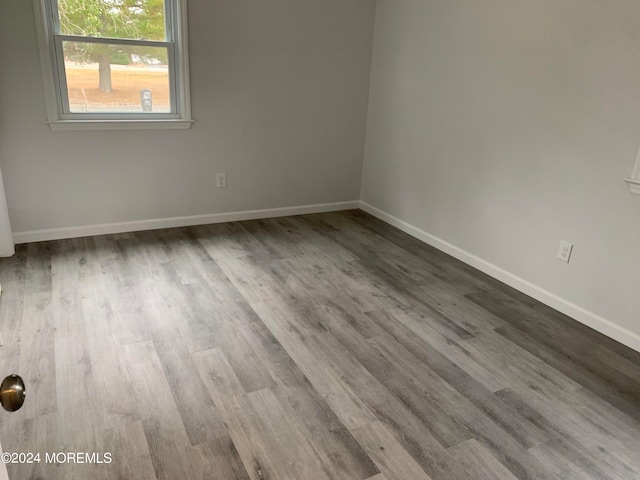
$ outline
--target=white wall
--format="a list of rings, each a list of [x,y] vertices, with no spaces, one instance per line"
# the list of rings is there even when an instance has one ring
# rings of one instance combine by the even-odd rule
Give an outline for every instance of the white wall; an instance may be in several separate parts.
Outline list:
[[[608,320],[618,326],[618,339],[631,332],[640,333],[640,197],[631,194],[621,178],[630,176],[640,141],[640,3],[636,0],[428,0],[378,0],[362,193],[362,200],[546,291],[572,304],[601,328]],[[568,266],[554,258],[561,239],[576,243],[572,261]]]
[[[14,232],[213,213],[358,200],[365,131],[374,7],[374,0],[233,0],[189,1],[190,47],[193,115],[197,123],[189,131],[53,132],[44,123],[45,108],[31,0],[0,0],[0,159]],[[215,189],[215,173],[227,172],[228,189]]]

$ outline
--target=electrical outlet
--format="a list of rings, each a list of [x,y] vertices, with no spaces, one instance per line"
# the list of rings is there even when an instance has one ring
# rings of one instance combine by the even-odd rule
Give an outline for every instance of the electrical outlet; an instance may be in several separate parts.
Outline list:
[[[561,241],[559,249],[557,254],[557,258],[562,261],[566,263],[569,263],[573,247],[573,244],[570,243],[565,241]]]
[[[216,176],[216,184],[217,188],[226,188],[227,186],[226,173],[218,173]]]

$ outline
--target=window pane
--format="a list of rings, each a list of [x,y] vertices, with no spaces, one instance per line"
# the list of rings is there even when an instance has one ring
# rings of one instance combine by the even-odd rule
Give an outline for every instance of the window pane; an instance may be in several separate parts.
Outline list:
[[[170,113],[170,94],[167,47],[151,47],[96,44],[77,42],[63,42],[65,61],[65,70],[70,109],[71,113],[103,113],[124,112],[147,113]]]
[[[58,6],[61,34],[98,37],[157,40],[164,41],[166,37],[165,30],[165,10],[164,0],[57,0]]]

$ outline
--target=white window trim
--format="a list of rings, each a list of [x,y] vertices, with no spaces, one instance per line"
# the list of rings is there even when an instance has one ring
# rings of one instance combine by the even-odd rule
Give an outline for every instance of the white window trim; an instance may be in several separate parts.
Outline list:
[[[47,117],[47,123],[53,131],[74,130],[126,130],[137,129],[141,130],[158,129],[189,129],[193,122],[191,116],[188,46],[187,19],[187,0],[174,0],[176,6],[174,27],[178,27],[174,40],[178,46],[180,53],[176,70],[177,79],[176,100],[180,118],[168,118],[94,119],[64,119],[58,105],[55,76],[52,56],[50,24],[46,17],[47,9],[45,3],[49,0],[33,0],[38,38]]]
[[[639,151],[636,161],[635,167],[631,177],[629,178],[625,178],[624,181],[628,183],[630,187],[632,193],[640,195],[640,153]]]

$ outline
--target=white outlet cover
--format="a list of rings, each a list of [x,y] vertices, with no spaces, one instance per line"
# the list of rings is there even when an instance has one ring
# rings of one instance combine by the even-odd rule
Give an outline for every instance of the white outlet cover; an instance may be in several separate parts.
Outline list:
[[[569,263],[573,247],[573,244],[565,241],[561,241],[557,256],[558,259],[566,263]]]
[[[226,173],[218,173],[216,176],[216,186],[219,188],[225,188],[226,186]]]

